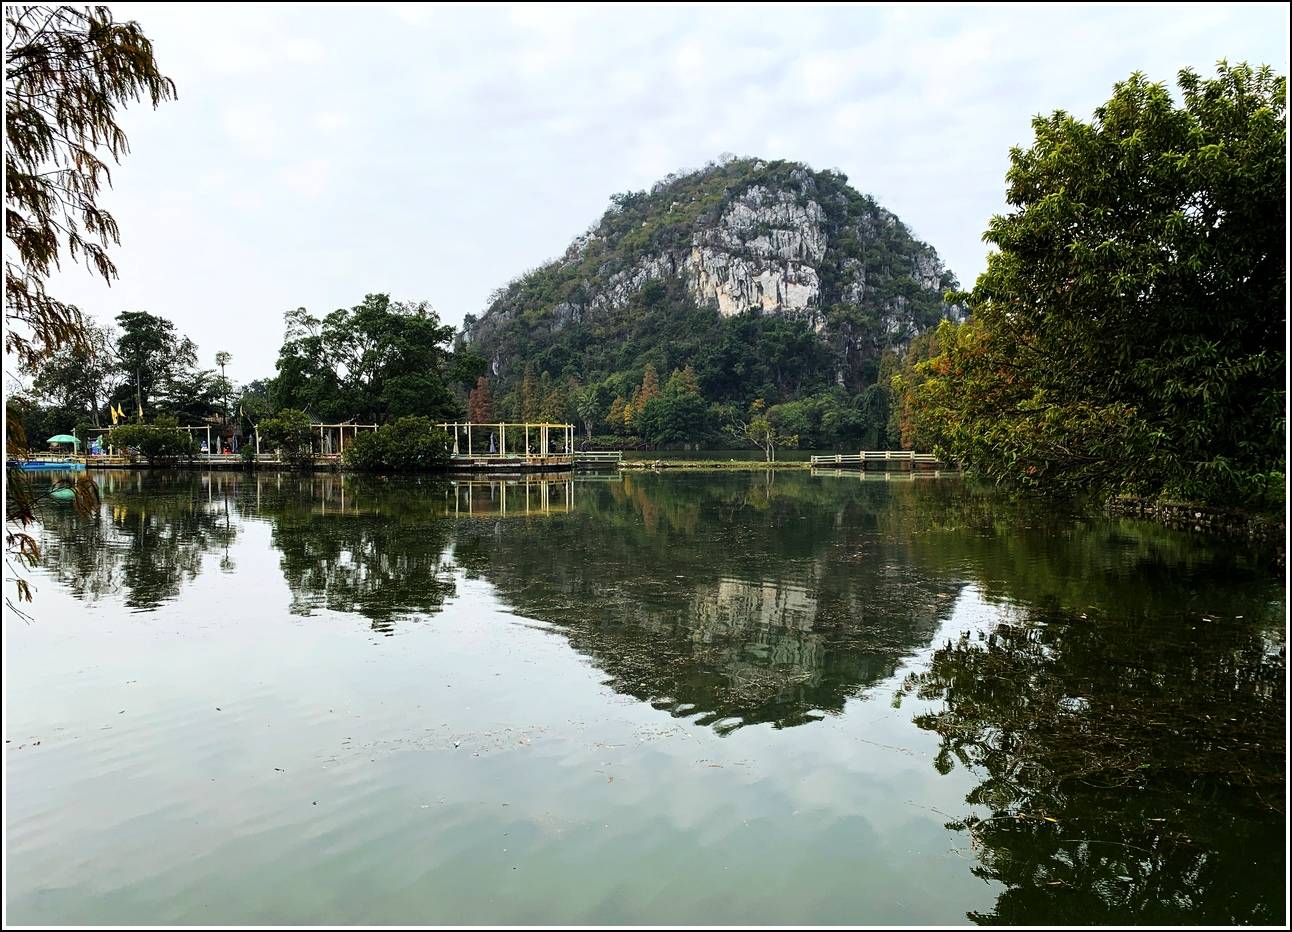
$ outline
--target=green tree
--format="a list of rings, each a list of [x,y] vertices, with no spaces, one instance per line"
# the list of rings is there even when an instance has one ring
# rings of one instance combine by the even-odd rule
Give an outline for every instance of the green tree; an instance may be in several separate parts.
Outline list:
[[[738,439],[749,442],[763,450],[767,462],[774,462],[776,449],[798,446],[798,435],[786,433],[769,415],[765,403],[762,399],[756,399],[750,406],[748,417],[741,419],[735,419],[728,427],[728,431]]]
[[[139,409],[150,412],[154,402],[182,370],[196,366],[196,349],[192,342],[176,333],[172,321],[144,312],[123,312],[116,317],[121,331],[117,339],[116,352],[123,380],[122,389],[117,400],[131,400],[137,417]]]
[[[233,360],[233,355],[226,351],[218,351],[215,355],[215,361],[220,370],[218,392],[223,409],[224,416],[228,418],[231,413],[229,405],[232,392],[232,386],[225,375],[225,367]]]
[[[111,330],[87,319],[84,323],[84,340],[66,343],[32,368],[25,368],[25,373],[32,377],[32,388],[37,395],[51,406],[60,418],[74,421],[87,417],[95,427],[100,426],[100,414],[119,382],[119,374]]]
[[[437,427],[426,417],[401,417],[372,431],[358,434],[348,446],[342,458],[346,466],[359,471],[382,472],[415,472],[439,469],[447,465],[450,458],[450,438],[445,431]]]
[[[1009,214],[994,217],[984,238],[996,248],[966,301],[975,319],[960,327],[943,324],[940,355],[924,367],[929,380],[915,390],[918,413],[951,456],[991,476],[1050,491],[1149,494],[1236,505],[1272,505],[1283,500],[1285,403],[1284,382],[1286,80],[1269,70],[1221,63],[1213,80],[1183,70],[1178,77],[1183,105],[1177,107],[1168,89],[1135,73],[1087,123],[1061,112],[1034,120],[1035,143],[1012,152],[1008,183]]]
[[[377,422],[408,415],[444,420],[458,418],[464,409],[448,386],[467,373],[478,369],[478,356],[451,352],[452,328],[442,324],[428,302],[394,302],[387,294],[368,294],[358,306],[338,309],[320,319],[299,308],[285,315],[286,329],[271,395],[275,406],[303,409],[326,421],[356,417]]]
[[[181,429],[173,416],[161,416],[150,424],[140,423],[120,425],[109,432],[109,441],[117,450],[134,450],[144,457],[150,465],[173,464],[181,460],[191,458],[194,452],[194,442],[189,432]]]
[[[284,461],[298,467],[306,467],[314,462],[313,435],[310,416],[299,409],[285,409],[278,412],[276,416],[261,421],[258,428],[261,441],[270,448],[277,450]]]
[[[573,400],[575,411],[583,425],[586,439],[591,441],[593,430],[593,426],[600,420],[602,408],[598,392],[595,386],[585,386],[575,395]]]

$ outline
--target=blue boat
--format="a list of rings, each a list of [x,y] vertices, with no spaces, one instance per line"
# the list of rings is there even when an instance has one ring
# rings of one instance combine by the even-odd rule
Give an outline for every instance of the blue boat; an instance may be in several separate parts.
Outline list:
[[[7,468],[25,471],[52,471],[85,470],[85,464],[73,461],[29,460],[31,461],[7,461]]]

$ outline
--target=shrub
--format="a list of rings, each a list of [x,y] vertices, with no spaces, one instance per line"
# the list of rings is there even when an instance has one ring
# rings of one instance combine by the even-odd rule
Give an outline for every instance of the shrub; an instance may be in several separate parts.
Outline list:
[[[349,468],[360,471],[383,472],[413,472],[440,469],[447,465],[450,455],[450,439],[446,432],[434,426],[427,417],[410,416],[400,418],[371,432],[357,435],[347,447],[343,457],[344,464]]]
[[[189,433],[179,428],[177,419],[162,417],[153,424],[127,424],[115,428],[110,432],[109,441],[115,448],[135,451],[153,465],[172,463],[191,458],[194,452],[194,443]]]
[[[305,412],[291,408],[281,410],[275,417],[263,420],[258,427],[261,440],[277,451],[283,460],[293,465],[303,467],[313,463],[314,457],[312,442],[311,419]]]

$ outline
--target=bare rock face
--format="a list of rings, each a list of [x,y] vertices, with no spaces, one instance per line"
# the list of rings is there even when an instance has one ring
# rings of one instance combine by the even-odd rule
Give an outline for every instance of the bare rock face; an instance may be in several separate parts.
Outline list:
[[[794,163],[745,160],[712,165],[699,172],[669,177],[646,193],[620,195],[598,225],[575,240],[561,258],[502,289],[482,318],[467,320],[466,339],[493,362],[495,374],[501,374],[496,348],[507,328],[526,327],[528,336],[544,331],[553,333],[629,308],[650,282],[679,282],[695,305],[726,317],[749,313],[801,318],[823,337],[895,348],[942,317],[958,317],[958,309],[942,303],[942,293],[955,282],[931,247],[916,240],[896,216],[852,189],[838,172],[816,172]],[[868,333],[857,334],[857,318],[867,320]]]

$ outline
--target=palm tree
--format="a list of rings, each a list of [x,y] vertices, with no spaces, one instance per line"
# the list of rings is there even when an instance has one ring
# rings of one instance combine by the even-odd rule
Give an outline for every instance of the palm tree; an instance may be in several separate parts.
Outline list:
[[[225,411],[226,422],[229,415],[229,384],[225,376],[225,366],[232,361],[233,355],[226,351],[218,351],[215,355],[215,362],[219,366],[221,375],[221,389],[223,396]]]

